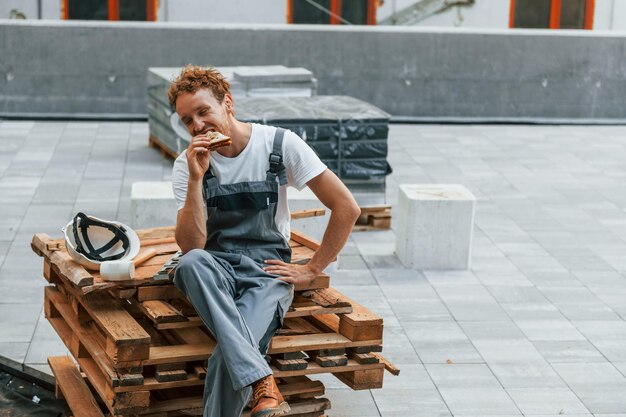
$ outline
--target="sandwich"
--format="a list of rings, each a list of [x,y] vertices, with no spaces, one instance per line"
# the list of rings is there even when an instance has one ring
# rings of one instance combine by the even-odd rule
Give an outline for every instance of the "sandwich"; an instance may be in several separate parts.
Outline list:
[[[212,151],[213,150],[226,146],[232,145],[232,139],[229,137],[218,132],[211,131],[207,133],[207,137],[210,141],[208,149]]]

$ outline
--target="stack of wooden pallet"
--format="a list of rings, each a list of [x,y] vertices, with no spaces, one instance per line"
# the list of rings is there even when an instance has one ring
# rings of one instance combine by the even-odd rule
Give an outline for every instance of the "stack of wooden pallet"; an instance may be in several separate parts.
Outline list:
[[[44,276],[52,285],[45,287],[45,315],[80,367],[92,389],[88,389],[73,362],[68,358],[49,358],[60,391],[78,416],[86,415],[90,406],[94,413],[100,412],[93,398],[84,399],[87,392],[95,392],[110,414],[117,416],[158,416],[201,415],[203,382],[206,377],[206,362],[216,344],[191,306],[171,282],[178,250],[173,238],[173,228],[139,230],[143,250],[156,249],[158,255],[137,268],[135,279],[128,281],[108,282],[101,279],[98,273],[89,272],[73,261],[65,250],[63,241],[40,234],[33,236],[32,249],[44,259]],[[353,389],[381,388],[385,368],[395,373],[396,369],[381,356],[383,323],[381,318],[329,287],[330,276],[321,274],[309,286],[296,288],[296,295],[283,327],[272,340],[268,357],[281,391],[291,405],[291,416],[320,417],[330,405],[321,382],[308,379],[307,374],[331,373]],[[316,249],[316,242],[294,231],[292,238],[293,262],[305,262]]]

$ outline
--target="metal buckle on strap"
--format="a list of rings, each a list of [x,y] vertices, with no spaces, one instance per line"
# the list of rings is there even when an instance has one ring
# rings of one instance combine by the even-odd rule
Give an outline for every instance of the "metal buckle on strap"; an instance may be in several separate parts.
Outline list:
[[[282,163],[282,156],[274,153],[271,153],[269,159],[270,167],[270,171],[273,173],[277,173],[281,167]]]

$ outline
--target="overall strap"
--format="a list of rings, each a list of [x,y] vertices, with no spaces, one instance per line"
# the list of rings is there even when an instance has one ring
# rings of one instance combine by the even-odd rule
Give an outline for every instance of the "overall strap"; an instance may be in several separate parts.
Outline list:
[[[267,172],[267,180],[274,181],[278,176],[279,184],[282,185],[287,185],[287,178],[286,169],[283,163],[282,147],[285,131],[285,129],[277,128],[274,138],[273,147],[269,157],[269,169]]]
[[[205,200],[208,198],[209,194],[209,188],[213,182],[214,185],[217,181],[215,176],[211,171],[211,167],[209,167],[203,176],[202,187],[203,196]]]

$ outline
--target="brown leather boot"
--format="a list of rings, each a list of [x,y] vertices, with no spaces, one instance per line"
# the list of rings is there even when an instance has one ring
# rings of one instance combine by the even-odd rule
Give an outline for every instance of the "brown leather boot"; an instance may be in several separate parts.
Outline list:
[[[271,417],[280,416],[290,411],[290,407],[284,400],[272,375],[270,375],[257,381],[253,385],[253,407],[251,411],[251,417]]]

